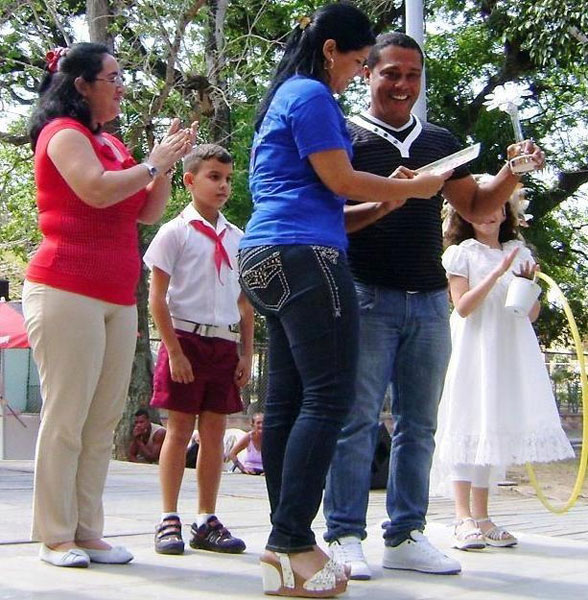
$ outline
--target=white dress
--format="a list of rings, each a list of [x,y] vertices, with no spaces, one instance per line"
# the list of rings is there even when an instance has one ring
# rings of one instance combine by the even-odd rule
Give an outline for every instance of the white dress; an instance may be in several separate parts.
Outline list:
[[[471,238],[456,246],[449,247],[441,258],[447,273],[466,277],[472,289],[493,270],[515,246],[521,247],[510,270],[499,278],[480,306],[464,319],[454,310],[451,317],[452,352],[439,409],[436,449],[431,479],[431,491],[444,494],[451,466],[457,464],[492,465],[496,474],[509,465],[530,462],[545,462],[573,457],[574,452],[562,428],[549,377],[529,318],[515,316],[504,308],[508,285],[523,262],[534,262],[529,251],[521,241],[504,242],[502,249],[493,249]]]

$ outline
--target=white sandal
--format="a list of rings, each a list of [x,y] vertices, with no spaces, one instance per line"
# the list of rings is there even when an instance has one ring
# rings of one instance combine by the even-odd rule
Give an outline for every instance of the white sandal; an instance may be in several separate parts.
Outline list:
[[[482,532],[483,538],[487,545],[495,547],[511,547],[518,544],[517,538],[504,528],[495,525],[489,517],[481,519],[477,519],[476,522],[479,528],[481,523],[490,523],[493,525],[486,532]]]
[[[453,547],[462,550],[480,550],[486,547],[485,537],[474,518],[469,517],[459,520],[454,524]],[[467,524],[471,525],[469,528],[463,527]]]
[[[336,596],[345,592],[348,581],[344,568],[332,560],[328,560],[324,567],[305,581],[291,566],[289,555],[285,553],[271,552],[265,551],[260,560],[263,578],[263,590],[265,594],[272,595],[313,598],[328,598]]]

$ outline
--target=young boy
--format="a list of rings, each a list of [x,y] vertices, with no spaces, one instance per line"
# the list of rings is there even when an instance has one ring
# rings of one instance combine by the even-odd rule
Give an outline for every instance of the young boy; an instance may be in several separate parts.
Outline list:
[[[215,515],[223,458],[223,438],[227,415],[242,410],[239,391],[250,378],[253,343],[253,309],[240,290],[236,257],[242,231],[227,221],[220,211],[230,194],[233,163],[231,155],[221,146],[206,144],[194,148],[183,160],[184,172],[183,181],[193,200],[175,219],[161,226],[144,257],[145,264],[152,270],[149,298],[150,310],[162,339],[154,375],[154,389],[151,406],[168,409],[169,413],[166,436],[162,447],[159,464],[163,511],[155,536],[155,551],[164,554],[183,554],[184,547],[177,505],[186,459],[186,449],[192,435],[197,414],[200,443],[196,471],[198,487],[198,515],[191,527],[190,547],[220,552],[239,553],[245,550],[245,542],[232,536]]]

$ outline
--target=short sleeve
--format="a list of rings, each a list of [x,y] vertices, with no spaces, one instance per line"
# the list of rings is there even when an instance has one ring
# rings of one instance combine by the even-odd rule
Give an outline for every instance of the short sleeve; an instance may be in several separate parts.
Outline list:
[[[343,116],[340,109],[333,98],[326,92],[315,94],[292,107],[290,115],[290,124],[299,156],[302,159],[313,153],[329,150],[340,149],[349,150],[351,145]]]
[[[165,224],[160,228],[150,244],[143,257],[143,261],[151,271],[155,266],[171,276],[182,247],[182,242],[181,235],[184,230],[175,220]]]
[[[442,257],[442,264],[446,271],[447,275],[455,275],[467,278],[469,277],[469,273],[468,262],[466,252],[463,247],[454,245],[447,248]]]

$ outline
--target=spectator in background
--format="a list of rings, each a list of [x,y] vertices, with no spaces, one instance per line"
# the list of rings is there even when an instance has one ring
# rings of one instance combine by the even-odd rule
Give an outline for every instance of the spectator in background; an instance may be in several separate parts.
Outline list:
[[[162,426],[151,422],[149,412],[145,409],[138,409],[135,414],[134,425],[132,433],[133,439],[129,447],[128,456],[130,462],[151,463],[158,463],[161,448],[166,434],[166,429]]]
[[[233,463],[235,467],[245,474],[258,475],[264,473],[261,453],[263,430],[263,413],[254,413],[251,418],[251,422],[252,430],[240,439],[233,447],[229,454],[229,458]],[[239,459],[238,455],[245,449],[245,457],[242,463]]]

